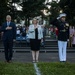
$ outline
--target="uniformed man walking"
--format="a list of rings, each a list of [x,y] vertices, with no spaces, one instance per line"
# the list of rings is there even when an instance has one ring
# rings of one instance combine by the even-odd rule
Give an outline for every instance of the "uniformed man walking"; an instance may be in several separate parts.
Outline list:
[[[58,18],[51,22],[51,24],[55,25],[58,29],[58,41],[59,55],[59,59],[61,62],[65,62],[66,60],[66,52],[67,46],[67,42],[69,39],[69,24],[65,21],[66,19],[66,14],[65,13],[61,13]]]

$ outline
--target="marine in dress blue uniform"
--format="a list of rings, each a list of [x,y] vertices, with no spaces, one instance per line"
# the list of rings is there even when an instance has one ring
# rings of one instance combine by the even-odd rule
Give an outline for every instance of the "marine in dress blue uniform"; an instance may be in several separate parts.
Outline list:
[[[10,62],[12,59],[13,53],[12,48],[13,50],[13,39],[15,42],[16,34],[16,25],[12,22],[11,21],[11,17],[12,16],[8,15],[6,17],[6,21],[8,22],[3,23],[1,30],[3,33],[3,42],[4,46],[5,58],[7,62]]]
[[[58,41],[59,55],[59,59],[62,63],[62,61],[65,62],[66,60],[66,52],[67,46],[67,42],[69,39],[69,24],[65,21],[66,17],[66,14],[65,13],[61,13],[58,18],[52,21],[51,24],[55,25],[58,29]]]

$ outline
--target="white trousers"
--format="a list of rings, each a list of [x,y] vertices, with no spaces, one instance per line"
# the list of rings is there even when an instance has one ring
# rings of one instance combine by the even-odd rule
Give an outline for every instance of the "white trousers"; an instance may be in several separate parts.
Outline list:
[[[58,43],[59,53],[59,60],[62,61],[66,61],[66,54],[67,44],[67,40],[66,42],[62,41],[59,41],[58,39]]]

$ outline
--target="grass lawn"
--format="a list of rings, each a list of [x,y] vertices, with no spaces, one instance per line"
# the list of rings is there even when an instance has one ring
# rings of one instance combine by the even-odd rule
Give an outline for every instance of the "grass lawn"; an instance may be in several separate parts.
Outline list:
[[[75,64],[71,63],[59,63],[61,62],[57,63],[45,63],[41,62],[43,63],[38,63],[38,66],[40,70],[42,75],[75,75]]]
[[[35,72],[34,67],[32,63],[8,63],[0,62],[0,75],[36,75]]]

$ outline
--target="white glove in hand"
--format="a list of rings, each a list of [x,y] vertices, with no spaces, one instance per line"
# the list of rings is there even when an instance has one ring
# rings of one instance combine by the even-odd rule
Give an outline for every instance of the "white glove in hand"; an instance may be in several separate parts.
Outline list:
[[[69,39],[66,40],[69,41]]]
[[[57,17],[57,20],[61,18],[59,17]]]

